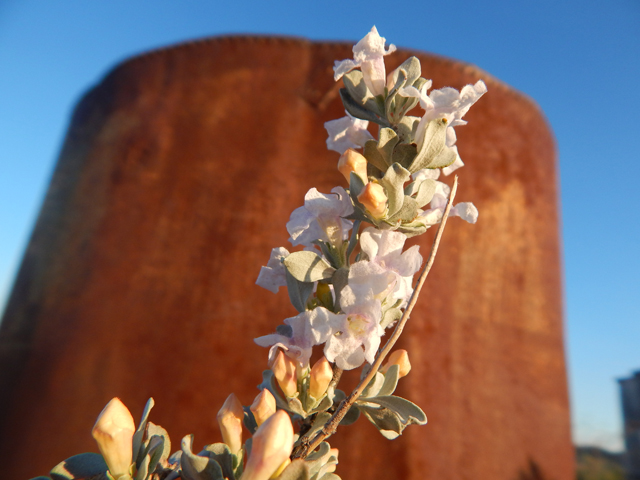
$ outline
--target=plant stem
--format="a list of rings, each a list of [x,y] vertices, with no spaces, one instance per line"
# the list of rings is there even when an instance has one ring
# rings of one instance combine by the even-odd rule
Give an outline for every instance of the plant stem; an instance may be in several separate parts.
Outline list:
[[[349,396],[342,401],[333,415],[310,442],[305,438],[292,454],[292,459],[299,458],[305,458],[312,452],[327,438],[335,432],[340,422],[368,385],[399,338],[417,301],[420,292],[434,262],[452,204],[457,190],[458,178],[455,176],[448,202],[430,252],[430,256],[421,273],[417,284],[402,317],[398,322],[392,334],[382,349],[378,354],[368,373]]]

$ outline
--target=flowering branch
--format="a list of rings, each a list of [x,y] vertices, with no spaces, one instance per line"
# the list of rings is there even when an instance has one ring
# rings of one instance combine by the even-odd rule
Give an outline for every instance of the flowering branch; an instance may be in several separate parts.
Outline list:
[[[458,179],[456,175],[443,216],[432,246],[429,258],[422,271],[408,305],[405,311],[385,345],[379,353],[367,374],[349,396],[342,401],[333,415],[316,436],[309,443],[303,439],[300,445],[292,454],[291,458],[305,458],[321,444],[325,439],[334,434],[340,422],[363,392],[380,368],[383,362],[399,338],[418,299],[421,290],[434,262],[449,214],[457,191]]]

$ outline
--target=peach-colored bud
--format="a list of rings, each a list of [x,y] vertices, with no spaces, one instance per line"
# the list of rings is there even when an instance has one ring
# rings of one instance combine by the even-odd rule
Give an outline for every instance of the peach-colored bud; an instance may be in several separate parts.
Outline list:
[[[387,210],[387,201],[388,199],[384,191],[384,189],[380,184],[373,182],[369,182],[357,197],[358,200],[374,218],[382,218]]]
[[[408,351],[401,349],[395,351],[390,354],[387,361],[384,366],[380,369],[381,373],[386,373],[392,365],[398,365],[399,369],[399,379],[405,376],[411,371],[411,366],[408,355]]]
[[[297,391],[297,385],[296,362],[282,352],[280,350],[271,368],[282,391],[288,397],[293,397]]]
[[[279,410],[263,423],[253,435],[251,451],[242,476],[242,480],[267,480],[272,477],[289,458],[294,444],[294,430],[289,415],[283,410]]]
[[[319,399],[327,390],[333,376],[333,371],[330,362],[324,356],[314,364],[310,373],[310,380],[309,391],[310,395],[316,399]]]
[[[365,184],[368,182],[367,175],[367,160],[362,154],[350,148],[345,151],[341,156],[338,163],[338,169],[346,179],[350,183],[350,173],[352,172],[357,174],[362,179]]]
[[[242,447],[242,428],[244,413],[242,405],[235,394],[230,394],[217,414],[217,419],[224,443],[228,446],[232,454],[237,454]]]
[[[135,430],[134,420],[126,406],[116,397],[107,404],[100,414],[92,430],[92,435],[95,440],[112,476],[116,479],[121,476],[129,473],[129,469],[132,463],[132,441]]]
[[[250,409],[253,414],[257,424],[259,426],[276,412],[276,400],[269,390],[265,388],[261,392],[254,400],[254,401],[250,407]]]

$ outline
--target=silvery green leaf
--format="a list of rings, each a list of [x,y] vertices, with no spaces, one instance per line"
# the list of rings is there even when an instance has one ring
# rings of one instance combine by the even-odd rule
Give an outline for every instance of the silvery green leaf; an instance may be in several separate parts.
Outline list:
[[[154,405],[154,401],[153,398],[149,398],[146,404],[138,427],[133,436],[132,445],[133,458],[138,467],[142,461],[142,456],[144,449],[142,446],[142,442],[146,426],[150,412]]]
[[[339,424],[344,426],[349,425],[357,421],[360,415],[360,412],[358,408],[354,406],[352,406],[347,412],[340,422]]]
[[[401,309],[395,308],[389,308],[384,312],[382,320],[380,324],[384,328],[386,328],[394,322],[400,319],[403,313]]]
[[[392,162],[401,164],[405,169],[412,163],[417,153],[415,145],[403,143],[396,146],[394,150],[392,158]]]
[[[234,465],[236,462],[236,456],[231,453],[227,445],[223,443],[215,443],[217,444],[206,445],[199,455],[208,457],[216,461],[220,465],[224,477],[229,480],[235,480],[234,469]]]
[[[372,397],[377,395],[384,382],[385,376],[379,372],[376,373],[369,383],[362,392],[361,397]]]
[[[341,477],[333,473],[328,473],[323,476],[318,478],[317,480],[341,480]]]
[[[333,400],[332,399],[329,395],[324,395],[326,396],[323,396],[319,403],[309,412],[311,414],[328,410],[333,404]]]
[[[53,480],[69,480],[77,478],[87,478],[97,476],[103,474],[105,479],[108,468],[103,458],[100,454],[92,453],[85,453],[73,456],[63,461],[57,465],[50,471],[50,475]]]
[[[388,121],[359,103],[351,97],[347,89],[342,88],[339,92],[345,109],[351,116],[365,120],[371,121],[378,124],[387,127],[391,126]],[[370,105],[368,101],[366,105]]]
[[[156,425],[151,422],[148,422],[147,433],[148,437],[158,436],[162,437],[164,441],[163,445],[162,454],[159,460],[163,461],[167,460],[171,452],[171,444],[169,436],[167,431],[163,427]]]
[[[382,172],[385,172],[389,166],[378,149],[378,142],[375,140],[368,140],[365,144],[363,150],[363,154],[367,160],[369,164],[375,167]]]
[[[446,146],[446,131],[448,127],[448,122],[444,119],[434,119],[427,124],[423,139],[416,156],[409,168],[409,172],[413,173],[424,168],[430,168],[431,164]]]
[[[399,378],[399,365],[391,365],[387,371],[384,375],[384,382],[377,395],[383,396],[387,396],[392,395],[396,388]]]
[[[331,278],[336,269],[332,267],[321,257],[316,253],[309,251],[300,251],[292,253],[285,258],[283,263],[288,272],[297,280],[301,282],[313,282],[321,280],[327,280]]]
[[[419,208],[421,208],[431,201],[435,193],[437,184],[436,180],[430,179],[426,179],[420,183],[417,193],[415,197],[416,203]]]
[[[421,118],[414,116],[404,116],[396,126],[396,130],[400,139],[400,142],[404,144],[409,144],[414,143],[415,136],[417,131],[417,128],[420,122]],[[402,165],[406,167],[408,165]]]
[[[379,405],[384,408],[395,412],[399,417],[401,421],[405,426],[411,424],[418,424],[422,425],[427,423],[427,418],[423,411],[416,405],[408,400],[400,397],[390,395],[388,396],[381,396],[366,399],[367,403],[373,403]]]
[[[393,439],[400,435],[404,427],[397,414],[391,410],[384,408],[379,408],[373,407],[356,402],[357,406],[360,410],[378,429],[386,438]]]
[[[186,480],[224,480],[223,472],[219,464],[213,459],[193,454],[192,449],[193,435],[186,435],[181,442],[181,449],[183,453],[181,459],[182,476]]]
[[[389,216],[385,221],[385,222],[394,227],[400,222],[405,223],[411,222],[417,217],[418,213],[418,208],[415,200],[411,197],[403,195],[403,202],[400,209],[394,214]]]
[[[398,68],[404,70],[406,73],[406,84],[411,85],[419,79],[421,74],[421,65],[419,60],[414,55],[403,62]]]
[[[314,469],[314,463],[323,460],[323,457],[330,455],[331,448],[328,442],[322,442],[318,448],[307,456],[306,460],[309,464],[310,470],[311,475],[317,472]]]
[[[410,173],[398,163],[393,163],[386,171],[385,175],[380,181],[380,183],[385,189],[386,194],[388,198],[388,216],[391,217],[397,213],[401,209],[405,197],[404,192],[404,184],[410,177]]]
[[[287,289],[291,303],[299,312],[304,312],[306,309],[306,303],[313,290],[314,282],[301,282],[295,279],[289,271],[285,270],[285,274],[287,285]]]
[[[303,406],[300,400],[296,397],[288,398],[288,403],[287,410],[293,413],[300,415],[304,420],[308,415]]]
[[[258,427],[257,423],[253,414],[251,411],[249,406],[243,406],[244,415],[243,420],[245,426],[253,436]]]
[[[334,287],[334,292],[336,297],[335,302],[336,305],[340,305],[341,293],[344,288],[348,283],[349,267],[343,267],[335,271],[330,281]]]
[[[301,459],[296,459],[289,464],[277,479],[280,480],[310,480],[309,471],[305,461]]]
[[[343,76],[343,82],[351,97],[357,102],[364,105],[367,98],[372,96],[367,87],[364,81],[362,72],[358,70],[353,70]]]
[[[415,221],[408,224],[403,224],[398,227],[397,230],[398,231],[405,234],[409,238],[416,236],[421,235],[426,232],[428,228],[423,222]]]
[[[142,461],[138,467],[135,477],[135,480],[145,480],[149,474],[153,473],[164,451],[164,437],[160,435],[154,435],[150,437],[144,452]]]
[[[323,428],[327,421],[331,418],[331,414],[327,412],[319,412],[314,421],[306,435],[309,438],[313,438],[314,435]]]
[[[407,78],[407,73],[402,68],[397,71],[396,81],[394,85],[388,93],[385,102],[385,114],[392,124],[396,124],[401,120],[401,116],[398,112],[397,105],[395,101],[396,95],[399,89],[405,85]],[[402,100],[402,97],[397,97],[401,100]]]
[[[392,158],[393,152],[395,147],[399,141],[398,137],[394,130],[390,128],[381,128],[380,130],[378,144],[377,142],[376,148],[383,160],[386,167],[382,169],[383,171],[387,168],[393,163]]]
[[[351,195],[357,197],[361,193],[365,186],[364,182],[360,176],[353,172],[350,172],[350,180],[349,191]]]
[[[435,169],[436,168],[443,168],[448,166],[452,164],[456,160],[457,156],[456,152],[452,149],[446,146],[441,150],[441,151],[425,168]]]

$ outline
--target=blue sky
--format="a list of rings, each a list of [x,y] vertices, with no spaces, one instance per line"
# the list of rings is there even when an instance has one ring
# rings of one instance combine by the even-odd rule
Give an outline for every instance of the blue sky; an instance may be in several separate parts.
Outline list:
[[[640,125],[636,113],[640,108],[640,0],[512,2],[507,0],[442,2],[424,1],[266,1],[226,2],[197,0],[163,1],[0,0],[0,309],[4,303],[38,211],[75,102],[117,62],[146,50],[204,36],[245,33],[278,34],[330,40],[358,40],[375,24],[382,35],[398,46],[428,51],[473,63],[536,100],[544,111],[557,137],[561,178],[567,347],[575,440],[579,443],[600,445],[615,450],[622,448],[618,389],[615,379],[640,369],[640,283],[638,279],[640,236]]]

